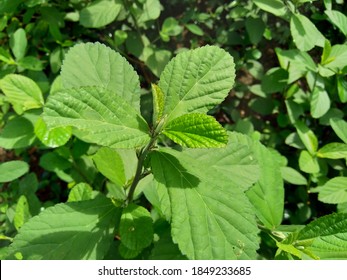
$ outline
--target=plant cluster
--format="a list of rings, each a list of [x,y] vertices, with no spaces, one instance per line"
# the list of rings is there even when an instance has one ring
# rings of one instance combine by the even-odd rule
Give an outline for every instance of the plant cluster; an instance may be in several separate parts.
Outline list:
[[[3,0],[0,6],[0,259],[347,259],[347,124],[346,120],[347,84],[347,23],[346,8],[342,1],[272,0],[201,1],[127,0],[75,0],[65,1],[43,0]]]

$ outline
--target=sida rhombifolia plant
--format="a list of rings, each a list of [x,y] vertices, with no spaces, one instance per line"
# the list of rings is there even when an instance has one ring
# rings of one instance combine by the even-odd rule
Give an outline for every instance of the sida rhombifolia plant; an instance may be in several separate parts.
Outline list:
[[[86,142],[94,144],[95,152],[91,156],[97,169],[108,179],[106,193],[98,192],[85,183],[79,183],[71,189],[68,201],[46,209],[23,225],[19,230],[8,250],[8,259],[117,259],[121,258],[180,259],[256,259],[260,241],[259,234],[261,229],[276,242],[278,258],[346,258],[347,246],[342,237],[346,235],[347,214],[336,214],[321,218],[306,227],[281,227],[284,199],[283,182],[275,153],[245,135],[227,132],[214,118],[206,114],[209,110],[223,101],[233,86],[235,75],[233,59],[228,53],[216,46],[207,46],[181,53],[170,61],[161,74],[157,85],[152,84],[153,104],[153,118],[150,124],[141,116],[139,77],[127,61],[116,52],[98,42],[75,45],[67,54],[61,71],[62,89],[50,96],[44,106],[43,119],[49,129],[57,130],[72,127],[75,136]],[[339,243],[339,248],[333,248],[329,245],[333,240]]]

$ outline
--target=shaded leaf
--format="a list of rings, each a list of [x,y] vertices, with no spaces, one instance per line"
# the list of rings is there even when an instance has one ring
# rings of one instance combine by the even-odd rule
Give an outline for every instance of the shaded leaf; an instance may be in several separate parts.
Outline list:
[[[29,166],[26,162],[17,160],[12,160],[14,161],[3,162],[5,163],[0,163],[0,181],[1,183],[5,182],[9,182],[14,180],[20,177],[29,171]]]

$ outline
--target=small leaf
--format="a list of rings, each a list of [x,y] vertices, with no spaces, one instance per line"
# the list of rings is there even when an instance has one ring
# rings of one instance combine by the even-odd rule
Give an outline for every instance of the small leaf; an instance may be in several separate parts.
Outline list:
[[[260,8],[268,12],[280,17],[284,17],[288,12],[288,10],[285,4],[280,0],[253,0],[254,3]]]
[[[295,124],[296,129],[299,136],[304,145],[311,155],[313,155],[316,153],[318,146],[318,140],[313,131],[308,128],[303,122],[299,121],[298,120]]]
[[[198,25],[194,24],[187,24],[185,25],[188,30],[194,34],[199,36],[203,36],[204,34],[204,32]]]
[[[142,9],[143,9],[141,13],[139,15],[137,20],[138,22],[138,24],[142,24],[148,21],[157,19],[160,15],[161,9],[161,5],[159,0],[145,0],[141,2],[145,4],[143,5]]]
[[[120,222],[120,226],[119,231],[121,238],[121,242],[127,247],[132,250],[137,251],[141,250],[147,247],[152,243],[153,239],[153,221],[149,212],[144,208],[138,205],[130,204],[123,211]]]
[[[132,148],[141,146],[147,143],[149,139],[148,126],[144,119],[136,112],[134,108],[118,95],[103,88],[97,87],[82,87],[78,89],[73,89],[63,90],[50,96],[44,109],[43,118],[47,125],[51,128],[65,126],[72,126],[78,129],[78,137],[87,142],[95,143],[113,148]]]
[[[188,113],[207,113],[208,110],[221,103],[225,98],[231,89],[234,83],[235,73],[233,58],[226,52],[222,49],[215,46],[206,46],[193,50],[180,53],[167,64],[160,77],[159,86],[165,95],[165,104],[163,114],[168,116],[168,121]]]
[[[16,206],[15,214],[14,216],[13,223],[16,229],[19,230],[23,225],[26,222],[31,218],[31,216],[29,208],[29,204],[27,198],[23,195],[21,195],[18,200]]]
[[[320,170],[319,164],[318,163],[317,158],[313,157],[310,153],[305,150],[302,150],[299,157],[299,166],[301,171],[308,173],[318,173]]]
[[[317,155],[318,157],[325,158],[336,159],[347,158],[347,144],[339,143],[328,143],[320,149],[318,150]]]
[[[324,47],[325,38],[312,22],[305,16],[300,14],[292,14],[290,22],[290,28],[293,40],[298,49],[303,51],[307,51],[311,50],[315,46]]]
[[[41,90],[35,82],[29,78],[21,75],[15,74],[9,74],[3,78],[0,82],[0,86],[2,90],[7,97],[10,103],[19,107],[21,111],[20,114],[23,111],[36,108],[39,108],[43,106],[44,102]]]
[[[336,78],[337,90],[339,98],[342,103],[346,103],[347,101],[347,81],[345,76],[343,75],[338,75]]]
[[[325,13],[329,18],[335,26],[337,26],[343,34],[347,37],[347,19],[346,15],[338,11],[334,10],[326,10]]]
[[[46,124],[45,123],[42,118],[39,118],[35,125],[35,126],[34,130],[37,137],[44,145],[48,147],[55,148],[61,146],[62,146],[67,143],[67,142],[70,138],[72,134],[72,130],[71,127],[59,127],[51,129],[48,129]]]
[[[91,3],[80,11],[80,22],[84,27],[91,28],[99,28],[107,25],[114,21],[118,15],[121,10],[122,5],[113,0],[96,0]]]
[[[179,25],[178,21],[173,17],[169,17],[164,20],[160,33],[160,34],[163,40],[166,41],[165,39],[169,39],[167,41],[170,39],[165,36],[176,36],[180,34],[182,32],[183,28],[183,27]]]
[[[313,118],[319,118],[326,114],[330,108],[330,106],[331,102],[328,94],[325,89],[321,89],[320,87],[315,87],[315,88],[312,93],[310,105],[311,107],[311,114]]]
[[[318,193],[319,191],[318,199],[323,202],[326,203],[331,203],[335,204],[347,202],[347,177],[336,177],[328,181],[322,186],[317,188]]]
[[[164,108],[164,101],[165,97],[163,92],[162,91],[157,85],[153,84],[152,85],[153,104],[153,125],[158,124],[162,117]]]
[[[4,163],[0,163],[0,183],[13,181],[14,180],[20,177],[29,171],[29,166],[26,162],[22,161],[15,160],[13,161],[9,161]]]
[[[330,124],[337,136],[346,144],[347,144],[347,122],[342,119],[338,118],[333,118],[330,120]]]
[[[110,200],[100,195],[97,199],[77,202],[71,202],[63,204],[58,204],[45,210],[38,215],[32,218],[21,228],[10,246],[8,259],[13,259],[16,255],[21,254],[23,259],[66,260],[102,259],[107,252],[114,237],[114,227],[118,228],[117,222],[121,214],[120,209],[116,208]]]
[[[16,60],[22,59],[25,55],[27,46],[27,42],[26,33],[24,29],[22,28],[18,28],[10,37],[10,46],[13,53],[16,58]]]
[[[265,32],[265,27],[266,27],[263,21],[259,16],[259,18],[247,17],[245,22],[245,26],[249,37],[251,42],[251,43],[255,45],[259,43],[263,36],[264,30]]]
[[[70,168],[73,165],[70,161],[65,158],[61,156],[56,152],[48,152],[41,156],[39,163],[40,166],[46,170],[56,172]]]
[[[283,179],[291,184],[296,185],[307,185],[307,181],[305,177],[302,175],[296,170],[290,167],[284,166],[286,167],[281,167],[281,171],[282,177]]]
[[[88,184],[84,183],[79,183],[72,188],[69,194],[67,202],[89,200],[93,199],[93,190]]]
[[[17,61],[18,66],[22,67],[22,68],[34,71],[42,71],[44,68],[43,64],[38,58],[31,56],[27,56]]]
[[[164,136],[165,135],[175,142],[183,146],[194,148],[221,147],[223,147],[227,144],[228,138],[227,134],[225,130],[213,117],[203,114],[196,114],[187,114],[174,119],[168,123],[163,132]]]

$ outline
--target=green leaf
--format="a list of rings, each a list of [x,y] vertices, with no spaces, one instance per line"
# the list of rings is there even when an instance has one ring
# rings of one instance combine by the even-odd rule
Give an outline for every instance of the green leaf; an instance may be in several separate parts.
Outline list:
[[[14,161],[3,162],[5,163],[0,163],[0,181],[1,183],[5,182],[9,182],[14,180],[20,177],[29,171],[29,166],[26,162],[17,160],[12,160]]]
[[[347,144],[347,122],[342,119],[338,118],[333,118],[330,120],[330,124],[337,136],[346,144]]]
[[[224,128],[211,116],[206,115],[202,114],[193,113],[184,115],[170,121],[164,129],[162,133],[175,142],[183,146],[194,148],[223,147],[227,144],[228,138],[227,134]]]
[[[272,68],[268,71],[267,72],[262,79],[261,86],[261,88],[265,93],[269,94],[271,93],[282,92],[287,85],[288,74],[285,70],[278,67],[274,67],[276,68]]]
[[[163,41],[167,42],[170,40],[169,36],[175,36],[179,35],[183,31],[183,27],[179,25],[178,21],[173,17],[169,17],[164,20],[164,21],[161,28],[160,35]]]
[[[149,141],[148,126],[144,119],[140,116],[134,108],[118,95],[103,88],[97,87],[80,87],[82,88],[63,90],[51,96],[50,96],[44,109],[43,118],[47,125],[51,128],[65,126],[72,126],[78,129],[78,137],[87,142],[95,143],[113,148],[132,148],[141,146],[145,144]]]
[[[46,153],[40,158],[39,165],[46,170],[56,172],[70,168],[72,164],[70,161],[65,158],[61,156],[56,152],[50,152]]]
[[[19,66],[25,69],[36,71],[42,71],[44,68],[43,64],[38,58],[31,56],[27,56],[23,58],[22,58],[17,61],[18,66]]]
[[[158,0],[144,0],[143,10],[142,10],[137,19],[138,24],[142,24],[148,21],[157,19],[160,15],[161,7],[160,1]]]
[[[246,30],[248,34],[250,40],[252,44],[257,45],[261,40],[266,27],[263,21],[259,16],[259,18],[247,17],[245,23]]]
[[[16,58],[16,60],[18,60],[22,59],[25,55],[27,46],[27,42],[26,33],[24,29],[22,28],[18,28],[10,37],[10,46],[13,53]]]
[[[345,66],[345,62],[347,59],[347,45],[340,45],[338,44],[333,46],[332,45],[331,50],[329,56],[324,63],[324,65],[322,62],[322,68],[321,66],[318,73],[324,77],[327,77],[335,75],[335,74],[340,72],[346,65]]]
[[[167,50],[162,50],[156,49],[145,61],[147,66],[148,66],[153,73],[154,74],[158,77],[160,76],[166,65],[169,61],[171,57],[171,52]]]
[[[317,155],[318,157],[325,158],[336,159],[347,158],[347,144],[339,143],[329,143],[325,145],[320,149],[318,150]]]
[[[69,193],[68,199],[67,202],[81,201],[94,199],[93,198],[93,190],[90,185],[89,185],[85,183],[79,183],[73,187]]]
[[[121,214],[120,210],[115,207],[110,200],[100,195],[97,199],[77,202],[71,202],[63,204],[58,204],[45,210],[25,223],[11,245],[8,258],[13,259],[16,255],[21,254],[24,259],[65,260],[103,259],[114,237],[114,229]]]
[[[7,97],[9,102],[17,107],[18,113],[22,113],[22,112],[30,109],[39,108],[43,106],[44,102],[41,90],[35,82],[29,78],[21,75],[13,74],[8,74],[4,78],[0,80],[0,87],[1,89]]]
[[[315,46],[324,47],[325,38],[316,27],[306,16],[299,14],[292,14],[290,22],[290,28],[293,40],[298,49],[302,51],[307,51],[311,50]]]
[[[85,27],[90,28],[99,28],[107,25],[113,22],[116,18],[121,10],[122,5],[118,3],[114,0],[98,0],[94,1],[80,11],[80,24]]]
[[[55,148],[61,146],[62,146],[67,143],[67,142],[70,138],[72,134],[72,130],[71,127],[59,127],[51,129],[48,129],[47,125],[45,123],[42,118],[39,118],[35,125],[34,130],[35,134],[40,141],[46,146],[48,147]]]
[[[198,25],[194,24],[187,24],[185,25],[188,30],[194,34],[198,36],[203,36],[204,34],[204,32]]]
[[[308,173],[318,173],[320,169],[318,162],[316,157],[313,157],[310,153],[305,150],[302,150],[299,157],[299,166],[301,171]]]
[[[321,201],[325,203],[331,203],[335,204],[347,202],[347,177],[336,177],[328,181],[322,186],[315,189],[315,193],[316,191],[319,193],[318,198]]]
[[[311,107],[311,114],[313,118],[319,118],[326,114],[327,112],[330,108],[331,102],[328,94],[325,89],[323,89],[319,87],[315,87],[315,88],[312,93],[310,105]]]
[[[284,204],[284,190],[282,177],[280,171],[280,167],[272,153],[259,143],[257,143],[254,148],[256,157],[259,163],[260,169],[260,177],[253,187],[248,190],[246,194],[255,209],[256,214],[260,221],[269,229],[273,229],[282,223]]]
[[[152,171],[156,180],[167,187],[170,199],[172,215],[172,220],[171,224],[173,241],[178,244],[180,251],[191,259],[255,259],[258,246],[257,230],[253,210],[241,188],[231,187],[229,182],[215,174],[214,169],[207,168],[208,163],[198,160],[191,156],[190,151],[180,152],[170,149],[162,149],[151,154]]]
[[[288,12],[288,10],[285,4],[280,0],[253,0],[253,1],[259,8],[280,17],[284,17]]]
[[[313,131],[308,128],[303,122],[299,121],[298,120],[295,124],[295,127],[300,138],[304,145],[311,155],[313,155],[316,153],[318,146],[318,140]]]
[[[153,239],[153,221],[150,214],[146,209],[141,206],[133,204],[129,204],[123,211],[121,217],[120,224],[119,233],[121,237],[121,242],[127,247],[132,250],[137,251],[141,250],[147,247],[152,243]]]
[[[333,214],[324,216],[315,220],[309,224],[298,233],[296,244],[304,246],[308,250],[322,259],[347,259],[347,213],[341,213],[339,214]]]
[[[79,44],[70,49],[66,55],[63,64],[61,73],[63,85],[66,88],[70,88],[86,86],[97,86],[104,87],[122,97],[126,101],[131,104],[136,111],[140,113],[140,87],[138,75],[130,64],[118,53],[100,43],[88,43],[84,44]]]
[[[23,195],[21,195],[18,200],[16,206],[15,214],[14,216],[13,223],[16,229],[19,230],[24,224],[24,223],[28,221],[31,216],[29,208],[29,206],[27,198]]]
[[[346,15],[338,11],[334,10],[326,10],[325,13],[329,18],[335,26],[337,26],[343,34],[347,37],[347,19]]]
[[[0,147],[7,149],[12,149],[25,148],[31,146],[35,140],[34,125],[38,116],[31,114],[26,113],[21,116],[16,117],[8,121],[5,126],[0,133]]]
[[[225,51],[215,46],[206,46],[197,49],[180,53],[168,63],[160,77],[160,81],[158,85],[165,95],[164,115],[168,114],[168,121],[188,113],[207,113],[208,110],[221,103],[225,98],[234,84],[235,72],[233,58]]]
[[[164,104],[165,97],[163,92],[162,91],[157,85],[153,84],[152,85],[153,104],[153,124],[158,124],[162,117],[163,116]]]
[[[342,103],[346,103],[347,101],[347,81],[345,76],[344,75],[340,75],[336,77],[337,90],[339,98]]]
[[[283,179],[291,184],[296,185],[307,185],[307,181],[305,177],[302,175],[296,170],[290,167],[284,166],[286,167],[281,167],[281,174]]]

